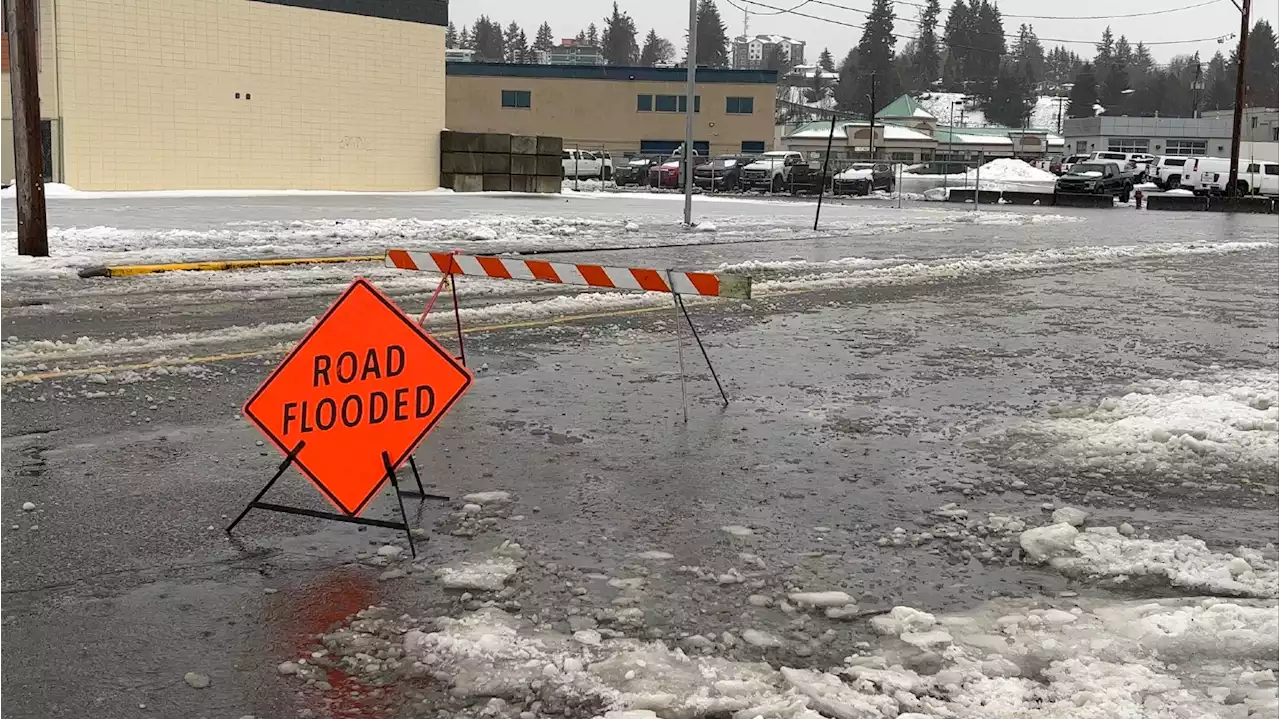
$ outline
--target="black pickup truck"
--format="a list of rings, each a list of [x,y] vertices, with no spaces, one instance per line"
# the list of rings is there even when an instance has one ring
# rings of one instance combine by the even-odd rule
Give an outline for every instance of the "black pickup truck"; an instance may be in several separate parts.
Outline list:
[[[1077,194],[1110,195],[1125,203],[1129,201],[1133,186],[1133,176],[1115,163],[1107,161],[1077,163],[1071,166],[1069,170],[1055,181],[1054,194]]]

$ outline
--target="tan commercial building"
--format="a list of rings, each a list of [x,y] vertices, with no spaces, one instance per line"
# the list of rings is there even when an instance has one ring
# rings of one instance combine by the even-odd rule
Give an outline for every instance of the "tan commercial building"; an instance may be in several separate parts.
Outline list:
[[[39,81],[49,178],[85,190],[196,189],[290,189],[415,190],[439,186],[439,135],[444,126],[444,39],[448,8],[445,0],[38,0]],[[12,118],[7,57],[3,82],[3,182],[13,179]]]
[[[446,70],[447,126],[453,131],[562,136],[566,149],[607,150],[612,154],[641,152],[667,155],[681,145],[685,134],[686,70],[682,68],[505,64],[495,63],[447,63]],[[773,137],[776,72],[755,70],[720,70],[699,68],[696,73],[694,149],[712,154],[767,151]]]

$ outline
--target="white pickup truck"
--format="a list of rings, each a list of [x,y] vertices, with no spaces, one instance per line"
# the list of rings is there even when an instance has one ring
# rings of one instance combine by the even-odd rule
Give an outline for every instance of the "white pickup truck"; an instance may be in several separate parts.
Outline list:
[[[801,152],[791,151],[770,151],[762,154],[742,169],[739,181],[741,188],[745,190],[756,189],[766,189],[772,192],[781,192],[787,184],[793,167],[807,164]]]
[[[613,173],[612,159],[607,152],[596,152],[574,149],[562,150],[562,177],[569,178],[611,180]]]
[[[1237,186],[1239,195],[1253,195],[1280,196],[1280,163],[1253,161],[1241,158],[1238,167]],[[1226,194],[1230,170],[1230,160],[1223,158],[1202,158],[1196,168],[1198,174],[1193,191],[1197,194]]]

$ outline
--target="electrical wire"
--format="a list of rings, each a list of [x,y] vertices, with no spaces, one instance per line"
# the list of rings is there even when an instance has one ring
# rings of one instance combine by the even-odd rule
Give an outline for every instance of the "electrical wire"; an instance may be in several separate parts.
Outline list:
[[[814,0],[803,0],[796,5],[790,8],[783,10],[779,10],[772,12],[757,12],[743,9],[748,14],[765,17],[774,16],[786,13],[794,12],[796,10],[808,4]]]

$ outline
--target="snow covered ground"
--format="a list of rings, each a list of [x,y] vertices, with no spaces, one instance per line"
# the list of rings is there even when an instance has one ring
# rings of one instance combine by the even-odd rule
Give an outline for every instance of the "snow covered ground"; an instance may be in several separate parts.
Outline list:
[[[1059,116],[1059,100],[1052,96],[1038,96],[1031,112],[1027,127],[1057,131]],[[930,92],[917,99],[920,105],[936,117],[940,123],[950,124],[952,116],[952,103],[965,98],[962,93],[946,92]],[[957,107],[954,116],[956,125],[966,127],[984,127],[989,125],[981,109],[968,105],[963,116],[963,126],[961,122],[962,117]],[[1063,117],[1065,117],[1066,104],[1064,99],[1062,106]]]

